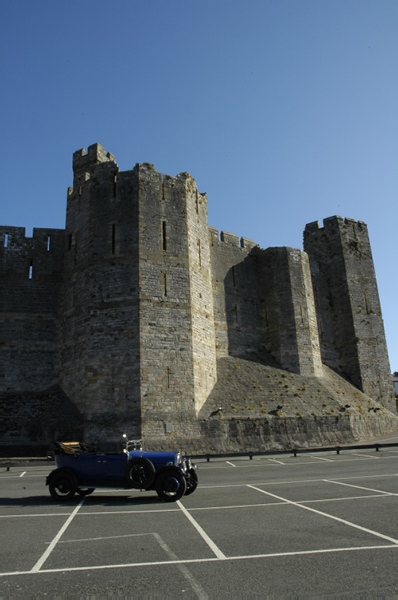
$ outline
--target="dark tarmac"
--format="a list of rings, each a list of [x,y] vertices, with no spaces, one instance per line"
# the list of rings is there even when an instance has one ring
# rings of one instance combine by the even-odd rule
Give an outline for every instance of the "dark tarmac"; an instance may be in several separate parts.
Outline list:
[[[0,466],[1,495],[0,502],[1,542],[0,553],[0,596],[99,596],[219,598],[302,596],[327,598],[393,596],[398,594],[398,575],[396,569],[398,557],[398,446],[374,451],[353,448],[347,451],[261,457],[220,459],[198,461],[199,486],[195,493],[176,503],[164,503],[152,492],[97,490],[93,495],[58,504],[52,500],[45,485],[45,477],[55,466],[48,464]],[[376,441],[398,442],[398,434],[391,434]]]

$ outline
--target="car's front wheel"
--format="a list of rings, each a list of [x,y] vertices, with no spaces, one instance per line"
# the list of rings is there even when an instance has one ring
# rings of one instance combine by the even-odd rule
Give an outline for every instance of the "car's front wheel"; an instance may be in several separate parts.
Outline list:
[[[179,500],[186,492],[187,486],[185,478],[181,473],[173,469],[166,469],[158,475],[156,482],[156,491],[161,499],[167,502],[171,502]]]
[[[198,477],[196,471],[192,468],[188,470],[186,484],[187,484],[187,488],[185,494],[185,495],[189,495],[193,493],[196,489],[198,484]]]

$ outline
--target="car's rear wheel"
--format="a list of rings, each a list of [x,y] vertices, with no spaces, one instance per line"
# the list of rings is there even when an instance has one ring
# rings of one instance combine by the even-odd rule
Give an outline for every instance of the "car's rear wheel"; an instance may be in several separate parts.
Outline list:
[[[196,489],[198,484],[198,477],[196,472],[195,469],[189,469],[188,472],[188,476],[186,480],[187,488],[185,494],[185,495],[189,495],[193,493]]]
[[[144,457],[138,457],[128,462],[126,470],[126,480],[128,487],[132,487],[136,489],[148,489],[153,482],[155,475],[155,468],[152,462],[148,459]]]
[[[67,501],[72,499],[77,489],[77,483],[75,478],[72,473],[64,472],[55,473],[51,478],[49,482],[49,490],[51,495],[54,500],[61,501]]]
[[[166,469],[158,475],[156,482],[156,491],[161,499],[167,502],[171,502],[179,500],[186,492],[187,486],[185,478],[181,473],[173,469]]]
[[[96,490],[93,488],[83,489],[79,488],[78,487],[77,492],[80,496],[87,496],[91,494]]]

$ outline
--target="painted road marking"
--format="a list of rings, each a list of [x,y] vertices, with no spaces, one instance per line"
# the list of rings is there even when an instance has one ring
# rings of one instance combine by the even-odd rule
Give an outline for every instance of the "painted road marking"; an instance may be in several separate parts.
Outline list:
[[[191,559],[172,561],[142,562],[136,563],[115,564],[81,567],[76,567],[53,569],[43,569],[34,574],[45,574],[108,569],[143,567],[156,567],[166,565],[189,564],[208,563],[222,561],[250,560],[254,559],[297,556],[339,553],[371,550],[372,551],[387,549],[398,549],[397,543],[388,545],[350,547],[346,548],[322,549],[301,551],[274,553],[268,553],[253,555],[247,555],[218,558],[211,558]],[[26,575],[31,575],[33,571],[18,571],[14,572],[0,573],[0,577]]]
[[[47,549],[41,557],[33,567],[31,571],[33,573],[39,572],[42,566],[50,555],[61,537],[74,518],[77,513],[80,509],[84,502],[85,497],[83,497],[78,506],[74,510],[62,527],[52,541]]]
[[[218,547],[211,539],[202,528],[195,520],[185,507],[181,503],[178,499],[177,504],[185,515],[195,528],[217,557],[219,559],[224,559],[226,558],[222,551]]]
[[[379,493],[381,495],[396,496],[397,494],[381,490],[355,485],[337,481],[329,480],[323,480],[326,482],[344,486],[356,488]]]
[[[256,487],[252,485],[248,485],[249,488],[255,489],[260,492],[280,500],[283,500],[292,505],[315,513],[325,517],[339,522],[359,530],[381,538],[391,542],[398,545],[398,540],[389,536],[380,533],[358,525],[349,521],[340,518],[317,510],[308,506],[292,501],[288,500]]]

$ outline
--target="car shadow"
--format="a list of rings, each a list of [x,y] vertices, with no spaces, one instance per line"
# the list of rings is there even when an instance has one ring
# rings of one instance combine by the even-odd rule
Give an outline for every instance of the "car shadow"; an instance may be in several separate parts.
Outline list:
[[[168,505],[156,495],[144,496],[130,496],[126,495],[122,496],[110,496],[106,494],[97,493],[96,495],[85,496],[85,505],[92,507],[98,506],[105,507],[122,507],[127,508],[133,506],[164,505]],[[7,507],[46,507],[51,506],[55,507],[70,506],[74,506],[78,505],[82,498],[80,495],[76,494],[73,499],[65,502],[59,502],[55,501],[48,495],[33,496],[14,498],[0,498],[0,506]]]

